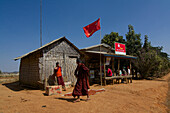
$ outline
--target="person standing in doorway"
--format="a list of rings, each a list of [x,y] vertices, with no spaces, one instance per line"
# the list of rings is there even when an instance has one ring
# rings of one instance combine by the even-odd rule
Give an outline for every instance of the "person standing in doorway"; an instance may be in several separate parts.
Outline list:
[[[80,59],[77,59],[77,67],[75,71],[75,75],[77,79],[77,81],[74,89],[72,94],[74,98],[77,96],[77,99],[73,102],[80,102],[80,96],[86,96],[87,94],[87,100],[86,100],[87,102],[90,98],[89,99],[88,89],[90,89],[88,75],[89,77],[89,69],[82,63],[81,63]]]
[[[58,85],[62,85],[62,87],[64,90],[65,92],[66,90],[66,89],[63,79],[62,74],[62,70],[60,66],[59,65],[59,61],[58,63],[57,61],[56,66],[54,69],[54,75],[57,77],[57,81]]]

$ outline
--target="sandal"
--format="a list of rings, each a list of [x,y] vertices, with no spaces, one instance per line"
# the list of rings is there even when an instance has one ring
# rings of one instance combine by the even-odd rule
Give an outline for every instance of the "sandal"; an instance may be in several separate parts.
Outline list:
[[[80,99],[75,99],[77,100],[73,101],[73,103],[80,102]]]
[[[86,102],[92,99],[88,98],[87,97]]]

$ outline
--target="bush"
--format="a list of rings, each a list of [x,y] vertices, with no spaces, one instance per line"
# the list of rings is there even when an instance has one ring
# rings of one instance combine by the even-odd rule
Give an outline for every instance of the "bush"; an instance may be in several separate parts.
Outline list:
[[[142,49],[138,52],[137,57],[138,57],[137,60],[134,60],[133,63],[135,67],[136,67],[140,74],[142,78],[153,77],[161,77],[159,76],[164,75],[169,72],[170,65],[169,60],[165,59],[167,58],[161,58],[163,57],[159,56],[155,50],[151,50],[147,51],[144,49]]]

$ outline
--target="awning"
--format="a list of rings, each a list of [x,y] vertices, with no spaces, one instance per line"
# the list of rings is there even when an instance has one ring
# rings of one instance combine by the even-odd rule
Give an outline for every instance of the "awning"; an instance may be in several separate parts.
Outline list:
[[[128,55],[121,55],[110,53],[97,51],[86,51],[84,52],[96,54],[101,54],[105,56],[115,57],[116,58],[129,59],[137,59],[137,57]]]
[[[104,54],[104,56],[109,56],[118,58],[122,58],[133,59],[137,59],[137,57],[126,55],[118,55],[114,54],[116,55]]]

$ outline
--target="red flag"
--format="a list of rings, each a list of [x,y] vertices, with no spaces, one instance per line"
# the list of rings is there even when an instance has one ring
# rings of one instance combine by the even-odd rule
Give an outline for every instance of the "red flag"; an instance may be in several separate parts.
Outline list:
[[[93,35],[92,34],[96,32],[96,31],[101,29],[100,26],[100,17],[99,19],[92,23],[84,27],[83,27],[85,35],[87,36],[85,37],[89,37]]]

